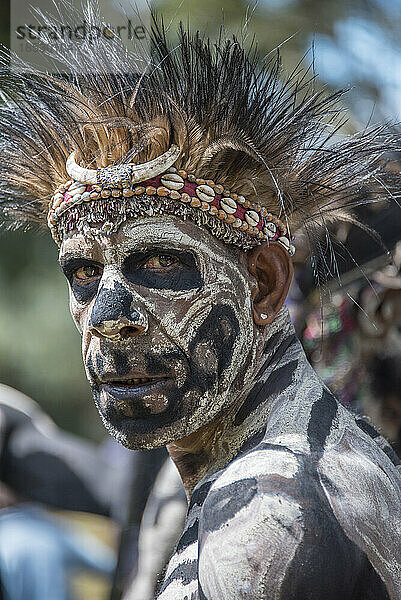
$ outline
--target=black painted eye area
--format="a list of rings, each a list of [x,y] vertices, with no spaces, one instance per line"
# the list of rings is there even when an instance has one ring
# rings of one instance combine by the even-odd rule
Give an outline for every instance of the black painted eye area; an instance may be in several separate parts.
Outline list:
[[[146,250],[134,252],[125,259],[122,269],[122,272],[126,279],[135,284],[154,289],[185,290],[194,289],[202,287],[203,281],[194,256],[191,252],[168,249],[168,250],[154,248]]]
[[[75,270],[72,275],[72,279],[74,284],[82,286],[90,284],[97,280],[101,278],[102,274],[102,270],[100,266],[92,264],[86,264]]]
[[[83,258],[66,256],[61,259],[60,263],[64,274],[70,283],[75,298],[80,302],[84,303],[88,302],[96,295],[100,280],[103,273],[103,265],[94,261]]]

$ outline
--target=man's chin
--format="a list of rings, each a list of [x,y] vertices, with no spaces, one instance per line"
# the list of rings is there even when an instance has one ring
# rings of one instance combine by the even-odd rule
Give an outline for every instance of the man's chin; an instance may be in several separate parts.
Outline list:
[[[116,441],[128,449],[133,450],[149,450],[165,446],[170,443],[170,437],[163,429],[153,433],[142,434],[132,431],[131,423],[123,423],[120,428],[109,422],[102,416],[101,417],[104,425],[110,435],[116,439]]]
[[[148,392],[139,394],[137,390],[129,391],[119,386],[93,385],[92,390],[94,401],[104,424],[109,433],[123,445],[131,449],[151,449],[165,445],[180,437],[180,430],[183,425],[182,401],[172,389],[168,390],[169,385],[164,386],[163,403],[161,399],[160,389],[154,389],[154,396]]]

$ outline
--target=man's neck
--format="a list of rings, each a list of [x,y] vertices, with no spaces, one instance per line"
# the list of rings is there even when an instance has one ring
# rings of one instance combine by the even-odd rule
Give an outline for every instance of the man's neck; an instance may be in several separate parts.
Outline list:
[[[207,474],[211,474],[223,468],[238,455],[250,449],[259,443],[263,437],[268,420],[271,403],[280,395],[285,396],[285,391],[291,382],[289,369],[281,366],[284,357],[290,352],[293,361],[306,361],[302,347],[296,336],[286,310],[282,310],[275,321],[268,329],[255,364],[251,366],[253,375],[248,386],[233,404],[214,420],[183,439],[168,445],[168,450],[181,476],[188,497],[190,497],[195,486]]]

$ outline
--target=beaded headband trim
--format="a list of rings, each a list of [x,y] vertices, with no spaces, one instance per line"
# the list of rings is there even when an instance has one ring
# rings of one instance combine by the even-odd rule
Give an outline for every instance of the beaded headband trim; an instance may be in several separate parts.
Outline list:
[[[59,246],[62,241],[58,231],[62,217],[71,209],[83,203],[122,199],[131,199],[135,204],[135,197],[146,195],[152,204],[151,196],[156,197],[160,200],[174,200],[179,205],[187,205],[211,216],[218,221],[223,222],[236,230],[244,233],[252,239],[252,246],[267,241],[277,241],[293,256],[295,250],[286,227],[282,221],[259,204],[252,203],[243,196],[233,193],[211,180],[206,180],[165,164],[175,162],[177,157],[174,145],[171,149],[153,161],[140,165],[123,165],[94,170],[83,169],[76,164],[72,154],[67,161],[67,172],[75,178],[59,186],[51,200],[48,216],[48,225],[55,241]],[[154,175],[158,170],[160,174],[150,177],[149,174]]]

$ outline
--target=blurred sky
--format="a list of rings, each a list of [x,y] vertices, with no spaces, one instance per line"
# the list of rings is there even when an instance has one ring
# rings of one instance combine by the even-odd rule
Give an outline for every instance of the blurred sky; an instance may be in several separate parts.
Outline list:
[[[314,43],[315,66],[322,84],[328,87],[350,87],[351,91],[346,101],[350,109],[349,131],[379,119],[401,120],[401,0],[259,0],[257,5],[249,5],[241,0],[186,0],[181,4],[175,0],[156,0],[152,3],[165,17],[167,22],[174,19],[171,31],[181,18],[186,21],[189,16],[192,27],[216,36],[223,14],[226,31],[242,32],[246,15],[250,16],[247,28],[249,40],[255,33],[262,56],[287,39],[282,49],[284,69],[291,70]],[[79,336],[69,315],[66,286],[57,265],[57,250],[49,235],[6,233],[0,236],[0,381],[15,386],[41,403],[60,426],[98,440],[105,433],[92,403],[81,364]],[[9,40],[9,8],[6,0],[0,0],[0,37],[7,44]],[[306,67],[313,58],[310,51],[303,60]],[[40,2],[33,2],[33,6],[40,7]]]
[[[354,85],[354,97],[360,95],[359,86],[369,86],[373,80],[380,93],[379,108],[382,118],[401,120],[401,60],[400,47],[395,46],[392,40],[378,24],[363,17],[351,17],[334,24],[335,39],[327,35],[318,34],[313,38],[316,45],[316,68],[320,77],[334,87],[340,87],[344,85]],[[372,110],[372,100],[368,97],[362,102],[362,96],[358,104],[361,110],[356,116],[360,121],[366,119]]]

